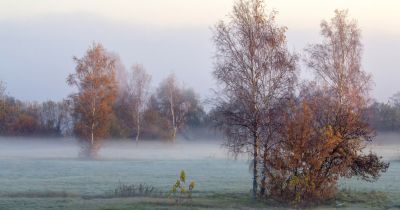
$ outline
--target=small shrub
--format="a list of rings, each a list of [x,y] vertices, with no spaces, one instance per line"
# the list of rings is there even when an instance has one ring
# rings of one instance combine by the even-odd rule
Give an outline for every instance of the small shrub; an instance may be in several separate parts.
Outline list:
[[[184,200],[191,201],[192,199],[192,193],[195,187],[195,181],[190,181],[189,184],[188,188],[186,188],[186,174],[184,170],[181,170],[179,178],[172,187],[171,191],[170,196],[175,199],[175,203],[178,205],[183,203],[186,201]]]

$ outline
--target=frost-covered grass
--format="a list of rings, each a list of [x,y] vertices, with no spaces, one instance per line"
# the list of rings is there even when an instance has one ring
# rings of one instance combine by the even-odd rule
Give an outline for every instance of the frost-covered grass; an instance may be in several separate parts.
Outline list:
[[[175,207],[171,199],[165,198],[107,198],[120,183],[146,183],[166,192],[170,189],[181,169],[185,169],[189,180],[195,180],[197,184],[195,194],[193,206],[197,208],[210,207],[221,208],[225,207],[234,208],[239,208],[240,206],[263,207],[252,203],[249,194],[251,183],[251,176],[248,170],[247,161],[242,161],[214,159],[192,160],[153,160],[145,161],[123,160],[89,161],[74,159],[57,160],[53,159],[38,160],[20,159],[1,159],[0,164],[0,209],[42,209],[48,207],[67,209],[85,208],[90,209],[127,209],[135,207],[140,208],[162,208],[169,205],[167,209]],[[362,209],[367,207],[378,209],[385,207],[395,207],[400,208],[400,162],[392,162],[389,171],[382,176],[380,180],[374,183],[369,183],[354,179],[341,181],[340,187],[345,190],[338,195],[338,201],[331,203],[323,208],[338,207],[352,209],[358,207]]]
[[[251,176],[247,159],[233,160],[226,157],[220,147],[213,143],[165,145],[161,144],[138,145],[128,143],[121,148],[109,144],[101,153],[100,159],[92,161],[82,160],[75,157],[76,147],[64,142],[66,146],[66,152],[57,146],[53,141],[53,147],[42,147],[21,141],[11,144],[0,142],[0,167],[0,209],[244,209],[262,208],[273,209],[284,209],[281,204],[253,202],[250,196]],[[389,170],[376,183],[370,183],[355,179],[342,180],[339,185],[341,190],[336,199],[317,207],[317,209],[400,209],[400,162],[392,160]],[[176,206],[173,200],[165,196],[151,196],[141,197],[141,195],[125,198],[117,198],[112,195],[115,189],[122,184],[128,185],[144,183],[168,194],[181,169],[186,170],[187,180],[196,180],[196,185],[193,201],[185,206]],[[16,149],[21,144],[22,149],[13,152],[12,149]]]
[[[167,192],[175,182],[180,170],[184,169],[187,172],[189,180],[195,180],[197,184],[196,188],[196,192],[208,193],[219,192],[248,192],[251,182],[251,178],[248,168],[247,161],[241,161],[214,159],[192,160],[141,160],[137,161],[133,160],[113,160],[91,161],[72,159],[57,160],[53,159],[39,159],[31,160],[27,159],[23,160],[19,159],[2,159],[0,162],[0,193],[21,192],[32,190],[39,191],[64,191],[82,195],[90,195],[103,194],[114,190],[120,183],[127,184],[134,184],[145,183]]]

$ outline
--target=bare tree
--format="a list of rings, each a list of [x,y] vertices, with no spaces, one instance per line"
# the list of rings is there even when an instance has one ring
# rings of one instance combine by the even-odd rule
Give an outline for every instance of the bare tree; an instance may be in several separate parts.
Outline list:
[[[330,92],[332,100],[336,101],[336,108],[333,113],[336,116],[331,124],[336,125],[335,132],[341,132],[343,137],[349,136],[345,132],[351,132],[347,129],[349,121],[344,120],[350,112],[358,117],[354,119],[362,120],[363,113],[366,109],[369,101],[369,91],[371,84],[371,76],[361,69],[361,61],[362,45],[360,39],[360,31],[355,20],[348,20],[348,10],[335,10],[335,16],[330,22],[322,21],[321,26],[321,33],[323,37],[323,43],[311,45],[306,49],[308,56],[306,60],[307,65],[315,71],[317,81],[321,84],[326,91]],[[364,131],[362,136],[354,136],[355,139],[360,139],[371,140],[373,137],[373,131],[370,129]],[[348,141],[351,139],[343,139],[343,141]]]
[[[267,133],[273,131],[270,126],[274,124],[273,119],[269,117],[270,110],[273,104],[293,90],[292,86],[296,78],[295,70],[296,56],[289,53],[286,47],[285,27],[279,27],[275,22],[276,11],[266,14],[262,0],[239,0],[235,3],[229,23],[221,22],[216,25],[213,38],[216,49],[216,58],[214,76],[221,84],[221,91],[217,100],[217,110],[221,119],[221,125],[227,137],[227,145],[234,153],[247,152],[252,153],[253,165],[253,195],[256,197],[259,174],[259,164],[260,158],[266,163],[265,158],[260,156],[260,151],[266,153],[273,143],[272,135]]]
[[[58,103],[59,109],[59,114],[58,118],[59,128],[61,132],[61,135],[65,136],[69,136],[73,134],[74,125],[73,124],[73,118],[72,113],[73,113],[71,105],[71,102],[68,98]]]
[[[314,70],[317,77],[317,81],[331,89],[340,106],[341,105],[350,104],[356,105],[365,106],[369,98],[368,94],[371,86],[371,76],[362,70],[361,64],[362,50],[362,45],[360,40],[361,32],[357,24],[356,20],[348,20],[348,10],[335,10],[335,16],[330,22],[322,21],[321,26],[321,33],[323,37],[323,43],[311,45],[306,49],[308,56],[306,59],[307,66]]]
[[[55,102],[50,100],[39,104],[37,116],[38,124],[39,122],[43,134],[52,135],[66,135],[71,133],[71,115],[68,104],[66,100],[59,102]]]
[[[157,97],[160,102],[161,107],[160,107],[162,114],[169,119],[171,131],[171,137],[173,141],[176,139],[177,132],[185,125],[188,113],[193,106],[191,102],[185,96],[186,89],[178,86],[175,75],[171,74],[161,83],[158,89]]]
[[[139,141],[141,126],[141,120],[146,107],[146,103],[148,100],[151,77],[148,73],[147,75],[145,68],[141,65],[137,64],[132,66],[132,70],[129,77],[128,84],[128,94],[131,99],[132,103],[132,110],[133,108],[132,116],[135,120],[136,128],[136,141]]]
[[[179,89],[177,87],[175,74],[171,74],[164,82],[164,89],[166,94],[165,95],[167,98],[170,116],[170,120],[172,128],[172,140],[176,140],[177,126],[176,109],[176,105],[179,99],[180,94],[178,93]]]
[[[71,96],[73,103],[74,129],[75,133],[82,141],[83,145],[83,155],[90,157],[94,157],[99,149],[100,147],[100,141],[107,136],[108,132],[110,115],[112,112],[112,107],[115,101],[117,90],[117,85],[115,77],[115,68],[114,61],[107,53],[101,44],[94,43],[87,51],[86,55],[82,58],[73,57],[77,65],[75,73],[70,75],[67,79],[69,85],[77,87],[78,93],[74,94]]]
[[[45,129],[46,130],[52,130],[57,132],[57,134],[60,134],[60,130],[59,121],[58,116],[59,118],[59,107],[57,103],[53,101],[49,100],[40,104],[40,107],[38,115],[38,120],[41,125],[41,127]]]

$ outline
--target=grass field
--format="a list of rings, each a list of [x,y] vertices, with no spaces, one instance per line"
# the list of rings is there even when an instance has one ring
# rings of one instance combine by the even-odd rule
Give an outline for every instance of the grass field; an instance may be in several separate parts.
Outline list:
[[[2,141],[3,146],[0,150],[0,209],[258,209],[262,208],[271,209],[285,209],[285,207],[273,202],[265,203],[253,202],[249,195],[251,184],[251,175],[249,171],[248,161],[244,159],[234,160],[227,158],[221,148],[212,144],[208,146],[197,144],[172,146],[164,151],[159,144],[137,146],[129,144],[118,148],[112,145],[107,146],[102,152],[103,158],[93,161],[81,160],[74,157],[75,146],[66,146],[65,151],[52,146],[46,148],[35,145],[30,145],[23,141],[13,144]],[[341,191],[335,199],[315,208],[320,209],[400,209],[400,161],[391,160],[391,164],[388,172],[382,176],[380,180],[374,183],[370,183],[355,179],[341,180],[339,187]],[[120,184],[134,184],[145,183],[153,186],[163,192],[168,192],[178,177],[178,172],[183,169],[186,171],[188,180],[195,180],[197,184],[192,201],[182,206],[176,206],[173,199],[163,196],[117,198],[112,195],[115,188]],[[23,145],[21,149],[10,152],[19,145]]]

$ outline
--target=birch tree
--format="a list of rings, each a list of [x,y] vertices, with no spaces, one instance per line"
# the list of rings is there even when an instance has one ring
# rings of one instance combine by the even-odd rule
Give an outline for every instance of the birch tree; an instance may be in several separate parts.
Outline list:
[[[163,83],[161,84],[159,97],[161,95],[160,99],[164,97],[164,103],[165,111],[163,112],[166,112],[170,119],[170,124],[172,131],[172,140],[175,141],[176,137],[177,130],[178,128],[176,111],[178,101],[180,100],[179,96],[180,98],[179,90],[176,83],[176,78],[174,74],[171,74],[171,75],[167,77]]]
[[[315,73],[316,79],[325,91],[329,92],[330,100],[335,102],[334,109],[329,112],[331,117],[327,123],[333,126],[334,133],[341,136],[341,142],[332,152],[334,153],[342,147],[349,147],[354,155],[361,152],[364,140],[369,142],[374,138],[374,133],[365,120],[364,117],[369,101],[369,92],[372,80],[370,75],[363,71],[361,64],[362,51],[361,36],[361,32],[356,21],[348,19],[348,10],[335,10],[335,15],[329,22],[324,20],[321,24],[322,43],[311,45],[306,49],[307,54],[306,63]],[[351,156],[347,155],[344,159]]]
[[[109,56],[104,48],[101,44],[94,43],[87,51],[85,56],[81,58],[73,57],[76,64],[75,73],[68,76],[67,81],[68,84],[77,88],[78,92],[72,95],[71,96],[73,103],[74,130],[75,134],[82,141],[82,155],[92,158],[96,156],[97,152],[100,148],[100,141],[106,137],[108,133],[110,115],[112,112],[112,107],[115,101],[117,92],[117,85],[115,77],[115,69],[114,60]]]
[[[132,111],[132,118],[135,119],[136,131],[136,142],[140,141],[139,140],[141,128],[141,120],[146,107],[146,103],[148,100],[151,77],[150,75],[146,73],[145,68],[141,65],[137,64],[133,66],[132,65],[132,69],[130,73],[130,78],[128,82],[128,93],[132,103],[131,105]]]
[[[296,57],[287,50],[286,46],[285,27],[278,26],[275,22],[276,11],[266,14],[262,0],[237,0],[234,5],[232,13],[228,22],[221,21],[215,26],[213,40],[216,47],[214,78],[221,84],[218,94],[216,109],[221,120],[220,125],[227,138],[227,146],[235,153],[247,152],[252,155],[253,187],[253,196],[256,197],[260,172],[260,162],[266,163],[267,156],[260,155],[260,152],[267,153],[274,141],[268,132],[272,132],[273,119],[269,117],[270,110],[273,104],[292,90],[296,79],[295,69]],[[268,167],[262,167],[264,171]],[[262,176],[265,172],[261,171]]]
[[[322,43],[310,45],[306,50],[307,55],[306,62],[309,68],[313,69],[316,76],[317,81],[331,90],[334,97],[337,101],[338,105],[355,105],[363,107],[367,104],[369,97],[368,93],[371,87],[371,75],[363,71],[361,64],[363,46],[360,39],[361,35],[361,31],[357,24],[357,21],[348,19],[348,10],[335,10],[335,15],[329,22],[324,20],[321,23],[321,32],[323,40]]]
[[[165,80],[161,82],[157,95],[160,105],[160,110],[165,117],[169,119],[169,126],[171,129],[171,138],[174,142],[176,140],[176,136],[179,130],[185,125],[189,111],[192,109],[193,105],[188,98],[185,97],[185,92],[188,91],[183,88],[178,86],[176,78],[174,74],[170,74]]]

